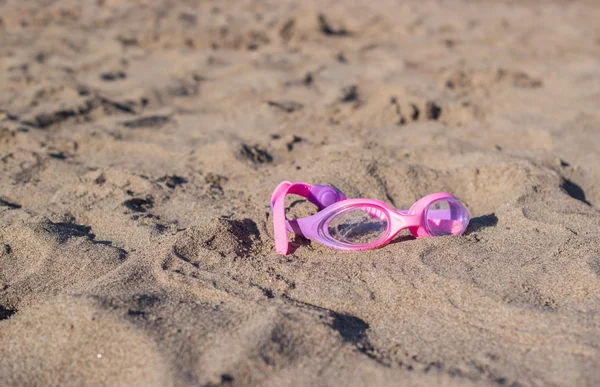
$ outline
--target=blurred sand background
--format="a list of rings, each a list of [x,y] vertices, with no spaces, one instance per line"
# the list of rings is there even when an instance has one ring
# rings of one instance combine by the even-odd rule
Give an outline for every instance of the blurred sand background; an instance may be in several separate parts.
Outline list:
[[[213,386],[364,385],[592,386],[600,384],[600,6],[592,1],[334,1],[0,0],[0,385]],[[383,250],[340,253],[296,237],[289,257],[275,254],[269,200],[271,192],[282,179],[335,185],[350,197],[376,198],[403,209],[425,194],[448,190],[464,201],[473,218],[465,236],[416,240],[404,234]],[[289,217],[304,216],[315,210],[303,200],[288,199]]]

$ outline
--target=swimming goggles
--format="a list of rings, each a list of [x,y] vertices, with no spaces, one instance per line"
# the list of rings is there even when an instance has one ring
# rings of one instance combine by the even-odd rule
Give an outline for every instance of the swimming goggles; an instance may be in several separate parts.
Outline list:
[[[277,186],[271,198],[271,206],[273,213],[276,251],[285,256],[288,252],[288,238],[287,231],[315,240],[327,246],[341,250],[367,250],[385,246],[402,230],[406,228],[417,238],[428,236],[459,235],[464,232],[470,220],[468,210],[450,193],[438,193],[427,195],[419,200],[408,210],[397,210],[378,200],[366,199],[348,199],[334,187],[326,185],[313,185],[304,183],[284,181]],[[300,195],[318,207],[320,211],[311,216],[294,220],[287,220],[285,213],[285,197],[289,194]]]

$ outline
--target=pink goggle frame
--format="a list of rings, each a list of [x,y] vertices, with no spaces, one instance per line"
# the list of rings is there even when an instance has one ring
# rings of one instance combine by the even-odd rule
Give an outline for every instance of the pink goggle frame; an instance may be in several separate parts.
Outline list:
[[[425,196],[419,200],[408,210],[397,210],[378,200],[366,199],[348,199],[332,186],[301,183],[284,181],[277,186],[271,198],[271,207],[273,212],[276,249],[279,254],[287,255],[289,246],[287,231],[312,239],[332,248],[343,250],[367,250],[385,246],[403,229],[408,228],[414,237],[418,238],[428,236],[459,235],[464,232],[470,220],[468,210],[450,193],[437,193]],[[288,221],[285,214],[285,197],[289,194],[295,194],[306,198],[321,210],[312,216]]]

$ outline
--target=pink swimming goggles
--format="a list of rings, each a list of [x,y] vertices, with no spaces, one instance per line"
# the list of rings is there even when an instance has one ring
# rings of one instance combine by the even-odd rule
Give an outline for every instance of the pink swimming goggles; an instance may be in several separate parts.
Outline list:
[[[348,199],[340,192],[333,187],[325,185],[314,185],[284,181],[276,187],[271,199],[271,207],[273,211],[276,248],[277,252],[284,255],[288,253],[288,240],[287,231],[312,239],[332,248],[343,250],[364,250],[382,247],[389,243],[402,229],[408,228],[415,238],[429,236],[460,235],[465,231],[470,219],[467,209],[450,193],[437,193],[426,196],[417,201],[409,210],[395,210],[380,200],[364,199]],[[285,197],[289,194],[295,194],[306,198],[318,207],[320,211],[311,216],[294,220],[287,220],[285,214]]]

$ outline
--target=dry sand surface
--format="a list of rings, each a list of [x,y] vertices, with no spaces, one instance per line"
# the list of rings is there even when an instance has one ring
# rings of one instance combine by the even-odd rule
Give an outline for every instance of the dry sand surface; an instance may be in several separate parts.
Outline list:
[[[259,386],[414,385],[596,386],[600,384],[600,16],[600,3],[588,1],[334,1],[0,0],[0,385]],[[344,254],[296,236],[289,256],[275,254],[269,197],[281,180],[334,184],[350,197],[369,197],[403,209],[425,194],[448,190],[465,202],[473,219],[464,236],[415,239],[404,233],[384,249]],[[293,196],[288,199],[288,217],[309,215],[315,208]]]

